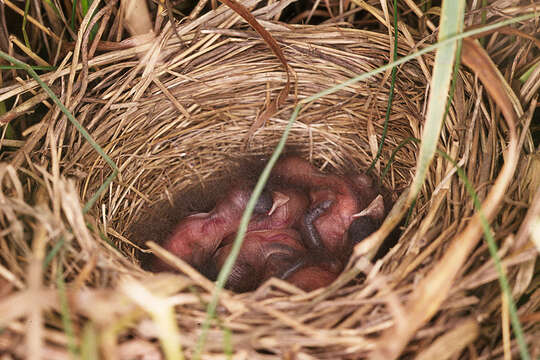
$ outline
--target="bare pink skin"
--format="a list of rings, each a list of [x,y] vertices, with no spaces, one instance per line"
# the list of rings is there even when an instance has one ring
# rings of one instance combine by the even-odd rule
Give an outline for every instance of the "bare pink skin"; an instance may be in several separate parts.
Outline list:
[[[275,207],[270,210],[270,214],[267,216],[256,216],[251,219],[248,228],[248,232],[260,230],[283,229],[295,227],[300,221],[303,214],[309,205],[309,201],[305,192],[299,189],[288,187],[290,188],[279,189],[272,191],[273,200]],[[225,240],[224,245],[235,239],[231,237],[231,238]]]
[[[326,249],[336,256],[343,252],[345,245],[344,236],[349,226],[353,220],[353,215],[360,210],[356,194],[353,189],[353,184],[346,179],[335,175],[322,173],[307,161],[297,157],[287,157],[279,160],[274,168],[273,173],[280,181],[305,188],[309,191],[313,209],[325,201],[331,201],[331,205],[313,222]],[[305,245],[311,247],[309,243]]]
[[[236,185],[228,192],[224,198],[219,201],[213,210],[208,213],[200,213],[189,216],[181,220],[174,230],[173,233],[162,245],[167,250],[197,268],[201,268],[212,256],[223,239],[237,230],[242,214],[250,197],[252,190],[251,186],[245,183],[241,183]],[[164,271],[171,270],[170,266],[158,259],[154,258],[150,268],[154,271]]]
[[[249,184],[241,183],[233,187],[211,212],[194,214],[183,219],[176,227],[172,235],[161,245],[166,249],[198,269],[203,270],[207,263],[224,239],[237,231],[243,212],[251,195],[252,189]],[[248,231],[272,229],[282,229],[291,227],[298,223],[309,202],[307,196],[303,191],[293,188],[285,188],[271,192],[273,206],[264,213],[254,213],[248,227]],[[154,271],[166,271],[173,270],[170,266],[155,257],[150,267]]]
[[[281,229],[293,227],[297,225],[309,204],[309,200],[306,193],[300,189],[292,187],[276,189],[272,192],[274,198],[274,203],[279,205],[269,216],[258,221],[259,225],[261,229]],[[278,196],[281,200],[277,200]]]
[[[377,186],[372,178],[365,174],[357,174],[351,175],[347,177],[348,181],[352,184],[353,189],[357,196],[359,203],[359,208],[364,209],[372,202],[379,193]]]
[[[290,229],[273,229],[247,232],[238,257],[227,282],[226,287],[237,292],[244,292],[254,290],[263,282],[272,277],[276,277],[281,278],[293,266],[297,263],[299,258],[305,257],[305,249],[302,243],[300,235],[297,231]],[[221,269],[231,251],[233,245],[231,241],[228,244],[218,249],[214,257],[214,262],[217,270]]]
[[[315,290],[319,288],[327,286],[331,284],[337,277],[339,273],[336,273],[319,266],[312,265],[301,268],[286,278],[284,279],[288,282],[307,292]]]

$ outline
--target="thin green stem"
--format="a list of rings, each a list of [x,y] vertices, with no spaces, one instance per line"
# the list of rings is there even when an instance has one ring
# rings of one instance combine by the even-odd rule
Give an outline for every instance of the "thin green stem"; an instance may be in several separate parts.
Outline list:
[[[106,178],[105,182],[100,186],[98,190],[85,205],[83,209],[83,213],[89,212],[89,210],[117,175],[119,170],[115,163],[94,140],[86,130],[74,117],[71,113],[61,102],[50,88],[43,82],[35,71],[29,65],[10,56],[2,51],[0,51],[0,57],[20,67],[28,73],[44,90],[67,117],[86,140],[109,165],[113,170],[112,174]]]
[[[40,71],[53,71],[57,69],[57,67],[51,66],[31,66],[32,69]],[[0,65],[0,70],[9,70],[16,69],[14,70],[24,69],[23,67],[19,66],[4,65]]]
[[[540,16],[538,13],[532,13],[505,20],[479,28],[466,31],[455,35],[419,50],[414,53],[398,59],[369,72],[361,74],[333,87],[322,91],[299,101],[299,104],[307,104],[324,96],[332,94],[360,81],[362,81],[372,76],[383,72],[394,67],[402,64],[421,56],[449,43],[471,36],[502,27],[521,21],[533,18]]]
[[[381,177],[381,182],[382,182],[388,172],[393,161],[397,153],[402,147],[411,142],[420,143],[420,140],[414,137],[408,137],[402,141],[397,145],[392,152],[388,162],[383,171]]]
[[[72,12],[70,22],[70,26],[73,31],[75,31],[75,21],[77,5],[78,0],[73,0],[72,8]]]
[[[496,268],[501,289],[507,300],[511,322],[522,359],[527,360],[531,359],[524,336],[523,330],[520,324],[516,306],[512,296],[511,290],[498,253],[498,249],[489,223],[485,217],[482,210],[480,201],[472,185],[462,168],[447,154],[441,150],[437,150],[440,155],[453,164],[456,168],[458,175],[464,183],[467,191],[473,200],[474,206],[479,215],[485,237],[491,257],[493,260]]]
[[[481,24],[485,24],[487,20],[487,11],[488,1],[486,0],[482,0],[482,8],[483,8],[481,12]],[[484,46],[485,44],[486,39],[487,38],[483,37],[479,39],[481,45]]]
[[[397,71],[397,67],[393,66],[391,73],[391,82],[389,92],[389,94],[384,123],[383,130],[376,155],[367,171],[368,173],[372,171],[375,165],[381,156],[388,129],[388,125],[393,101],[395,85]],[[397,0],[394,0],[394,36],[393,61],[396,61],[398,58],[397,54],[398,50],[398,37]]]
[[[30,44],[26,29],[27,19],[28,14],[30,5],[30,0],[26,0],[25,5],[24,14],[22,24],[22,31],[25,44],[30,50]]]
[[[50,263],[63,246],[65,243],[65,241],[63,237],[59,239],[45,258],[42,264],[42,266],[44,270],[48,267]]]
[[[201,334],[196,345],[194,359],[200,359],[202,354],[212,319],[214,318],[219,296],[238,256],[255,204],[261,193],[270,175],[271,170],[277,161],[283,150],[291,129],[296,119],[301,108],[299,103],[295,108],[291,117],[285,128],[282,136],[261,174],[244,211],[232,249],[218,276],[215,289],[211,300],[207,307],[207,315],[202,325],[202,329]]]
[[[57,273],[57,286],[59,297],[60,303],[61,315],[64,331],[67,337],[68,343],[68,349],[74,358],[78,358],[78,351],[77,346],[75,340],[75,334],[69,306],[67,294],[65,284],[63,277],[63,271],[61,261],[58,266]]]

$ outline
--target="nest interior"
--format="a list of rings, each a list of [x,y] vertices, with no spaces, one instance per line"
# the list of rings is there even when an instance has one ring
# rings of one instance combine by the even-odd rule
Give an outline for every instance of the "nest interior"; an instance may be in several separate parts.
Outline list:
[[[190,23],[178,29],[183,41],[179,42],[172,31],[163,32],[154,42],[117,52],[112,63],[110,54],[92,58],[78,75],[89,87],[73,91],[71,106],[78,120],[119,167],[119,174],[85,216],[81,206],[95,194],[112,171],[109,165],[57,110],[49,112],[50,120],[38,132],[45,141],[27,160],[33,175],[23,184],[11,170],[3,172],[2,200],[11,210],[3,218],[12,243],[2,241],[4,262],[17,279],[25,276],[25,269],[19,265],[18,257],[32,258],[34,250],[25,245],[24,227],[40,225],[50,239],[67,241],[63,256],[51,261],[63,263],[74,281],[85,282],[104,292],[81,292],[73,311],[80,326],[88,317],[104,328],[134,308],[120,310],[112,296],[118,292],[129,299],[134,290],[120,279],[129,274],[160,296],[186,295],[174,301],[182,316],[177,319],[185,348],[194,348],[209,291],[205,282],[192,273],[175,275],[176,280],[143,272],[137,265],[140,254],[147,251],[145,244],[132,235],[133,226],[155,211],[167,224],[175,221],[176,214],[164,217],[159,208],[166,201],[171,208],[190,205],[177,195],[199,186],[211,196],[244,158],[266,158],[275,148],[297,101],[389,62],[388,35],[338,26],[286,26],[269,22],[265,24],[282,47],[294,75],[292,89],[285,104],[248,140],[249,130],[260,112],[275,98],[286,81],[285,72],[262,40],[252,31],[241,26],[231,29],[219,27],[230,19],[217,13],[205,27]],[[381,331],[391,326],[393,317],[387,305],[387,289],[404,301],[417,281],[438,262],[453,236],[462,229],[475,210],[453,166],[439,157],[432,165],[425,184],[397,245],[374,266],[370,275],[336,289],[323,290],[322,297],[307,296],[281,284],[265,287],[253,293],[228,296],[218,312],[224,326],[231,330],[234,352],[254,359],[294,352],[322,358],[358,358],[368,353]],[[383,73],[318,99],[304,108],[292,128],[287,145],[321,168],[341,172],[366,170],[375,155],[381,138],[389,91],[388,73]],[[496,175],[504,142],[496,117],[470,73],[459,73],[455,96],[441,135],[441,148],[460,161],[481,200],[487,193],[486,187]],[[409,184],[416,164],[417,144],[407,141],[390,162],[393,150],[410,137],[420,138],[427,84],[432,58],[428,55],[399,67],[388,131],[380,160],[374,170],[379,176],[390,161],[389,171],[382,182],[397,197]],[[475,249],[439,313],[413,340],[408,351],[428,346],[437,338],[472,319],[481,322],[484,331],[497,329],[501,300],[494,268],[489,266],[487,245],[481,244]],[[497,238],[505,252],[513,246],[508,239],[526,213],[522,200],[531,196],[526,178],[508,189],[508,205],[496,221]],[[514,293],[536,296],[528,311],[538,308],[538,296],[530,294],[535,252],[523,251],[508,274],[515,280]],[[502,353],[502,341],[480,336],[475,346],[480,359]],[[124,327],[124,331],[153,347],[157,331],[141,322],[137,328]],[[222,353],[227,340],[219,327],[210,331],[209,352]],[[29,206],[20,189],[33,180],[42,185]],[[414,50],[404,39],[399,44],[399,57]],[[529,159],[522,159],[520,170],[528,175]],[[193,285],[197,285],[202,298],[189,295]],[[149,228],[145,239],[152,239],[153,229]],[[119,340],[120,346],[134,339]],[[119,252],[115,251],[107,241],[112,241]]]
[[[123,234],[143,217],[146,210],[163,200],[180,207],[186,202],[175,195],[195,186],[206,186],[209,198],[213,196],[212,183],[228,175],[245,158],[268,157],[276,145],[297,101],[342,82],[356,74],[374,69],[387,62],[386,38],[378,34],[331,26],[318,28],[310,27],[281,28],[273,34],[282,45],[296,79],[295,88],[282,108],[248,140],[248,133],[258,114],[279,91],[285,81],[285,74],[277,59],[268,51],[266,45],[250,31],[217,32],[221,36],[186,62],[180,45],[166,47],[169,58],[162,58],[144,91],[137,87],[145,82],[135,76],[131,81],[117,80],[127,89],[118,94],[118,86],[104,86],[104,80],[92,87],[81,104],[79,119],[119,166],[121,174],[101,203],[108,203],[106,217],[117,233]],[[287,143],[289,147],[323,168],[330,167],[342,172],[366,170],[377,149],[376,138],[382,131],[388,93],[388,83],[381,85],[384,74],[365,82],[357,83],[314,102],[302,112],[293,126]],[[412,63],[401,68],[396,88],[395,104],[382,158],[389,158],[392,150],[408,137],[419,135],[418,105],[423,99],[426,85],[419,65]],[[97,190],[111,170],[90,145],[75,135],[71,141],[74,150],[64,158],[66,174],[78,173],[81,168],[93,168],[78,187],[84,188],[83,198],[87,198]],[[408,183],[414,162],[414,145],[406,145],[393,163],[389,174],[384,180],[386,187],[398,193]],[[117,97],[107,112],[103,112],[103,104],[91,99],[107,99]],[[129,68],[121,77],[128,79],[134,70]],[[143,94],[135,101],[129,100],[139,92]],[[367,36],[373,40],[369,45],[363,41]]]

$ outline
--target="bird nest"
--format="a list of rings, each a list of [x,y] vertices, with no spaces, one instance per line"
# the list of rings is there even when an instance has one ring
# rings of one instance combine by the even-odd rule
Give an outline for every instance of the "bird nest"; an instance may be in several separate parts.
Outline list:
[[[28,141],[2,163],[0,196],[2,229],[0,290],[9,295],[1,306],[10,315],[2,315],[4,345],[16,355],[39,346],[49,358],[64,358],[75,343],[83,349],[96,335],[104,357],[128,358],[171,351],[167,346],[179,342],[189,358],[195,351],[214,284],[183,263],[177,262],[179,274],[153,274],[140,269],[140,258],[150,251],[145,240],[154,240],[186,210],[211,202],[246,159],[267,159],[277,145],[297,102],[389,62],[388,35],[336,25],[296,26],[263,21],[283,50],[293,76],[287,100],[260,128],[252,125],[278,94],[287,80],[282,66],[258,35],[221,8],[176,29],[182,40],[168,27],[154,39],[125,49],[109,51],[91,58],[77,57],[45,78],[54,82],[64,104],[118,167],[118,175],[100,192],[107,178],[113,174],[112,167],[54,105],[28,133]],[[370,357],[371,351],[384,351],[383,333],[403,325],[400,303],[407,303],[416,284],[439,264],[455,236],[465,227],[476,210],[453,164],[437,156],[429,171],[424,185],[394,247],[374,264],[358,258],[334,285],[308,294],[279,280],[270,280],[255,292],[240,294],[223,291],[204,351],[208,358],[268,358],[329,359]],[[382,134],[390,86],[389,73],[383,73],[350,85],[305,105],[291,129],[286,146],[326,172],[366,171],[376,155]],[[484,359],[502,356],[504,339],[490,337],[508,322],[487,245],[481,242],[470,254],[436,315],[412,336],[404,354],[431,357],[443,349],[450,355]],[[504,123],[472,74],[459,72],[454,98],[441,134],[440,148],[459,161],[481,201],[485,198],[501,167],[501,151],[506,147]],[[429,54],[399,66],[388,128],[381,155],[372,170],[396,200],[414,176],[419,144],[405,139],[421,137],[427,88],[433,58]],[[527,319],[539,310],[534,278],[536,253],[517,232],[533,195],[530,183],[531,158],[523,155],[518,165],[519,175],[507,191],[503,208],[493,225],[514,296],[522,301],[519,312],[529,344],[539,331],[538,324]],[[404,37],[398,43],[398,57],[415,51]],[[37,89],[31,79],[13,92]],[[37,332],[42,344],[23,341]],[[523,134],[525,151],[532,151],[530,139]],[[71,331],[58,332],[62,320]],[[28,329],[23,319],[38,319]],[[39,296],[40,306],[30,305]]]

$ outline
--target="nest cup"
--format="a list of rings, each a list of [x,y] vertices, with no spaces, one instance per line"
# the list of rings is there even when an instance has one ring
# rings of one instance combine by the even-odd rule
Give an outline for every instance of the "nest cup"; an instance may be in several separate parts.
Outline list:
[[[124,73],[112,73],[109,85],[104,78],[86,92],[88,97],[98,99],[118,98],[103,112],[103,102],[81,104],[78,118],[120,168],[119,176],[90,212],[100,228],[107,228],[116,245],[137,264],[146,248],[145,241],[163,241],[181,217],[193,210],[207,210],[239,170],[243,175],[246,161],[260,169],[275,148],[298,101],[345,81],[351,77],[380,67],[389,61],[386,35],[336,26],[296,26],[288,28],[279,26],[271,33],[281,46],[292,70],[293,78],[292,89],[285,104],[249,138],[250,130],[258,116],[278,94],[286,80],[284,68],[262,40],[252,30],[205,30],[206,36],[218,35],[217,39],[208,40],[207,49],[182,57],[188,50],[173,37],[168,40],[173,43],[155,50],[158,60],[147,76],[143,67],[135,71],[126,59]],[[340,174],[366,171],[377,151],[384,123],[390,83],[387,73],[353,84],[313,102],[302,111],[293,126],[287,141],[287,150],[304,157],[323,170]],[[410,62],[399,68],[389,128],[380,161],[376,163],[375,174],[380,174],[395,148],[410,136],[418,137],[421,121],[419,105],[423,103],[426,86],[425,79],[418,63]],[[85,141],[77,139],[80,148],[64,156],[65,174],[77,169],[93,169],[76,185],[85,200],[95,193],[112,170]],[[416,145],[409,142],[396,155],[382,184],[393,193],[394,200],[409,183],[414,170]],[[401,57],[411,50],[400,43]],[[118,89],[126,82],[127,86],[119,94]]]
[[[133,229],[153,213],[166,225],[149,228],[142,240],[152,240],[152,235],[170,227],[189,207],[206,207],[216,195],[215,184],[224,184],[245,159],[268,158],[278,142],[297,102],[359,74],[389,63],[388,35],[338,26],[285,26],[268,22],[267,26],[279,43],[293,72],[291,90],[284,105],[247,139],[256,118],[277,95],[286,82],[285,70],[258,35],[246,27],[217,28],[227,20],[214,11],[215,15],[203,28],[198,21],[177,28],[184,41],[180,42],[171,30],[162,32],[155,40],[133,49],[107,53],[92,73],[80,73],[89,83],[81,95],[76,88],[70,105],[77,119],[118,166],[119,174],[84,217],[93,227],[85,228],[81,208],[98,190],[113,170],[84,138],[56,112],[41,133],[44,144],[30,155],[36,165],[50,158],[52,169],[62,169],[61,174],[45,175],[43,168],[33,167],[31,171],[47,185],[47,216],[35,221],[45,224],[53,239],[66,235],[68,251],[63,258],[76,279],[90,258],[98,257],[88,281],[94,287],[104,288],[112,294],[126,290],[118,279],[126,275],[135,277],[163,296],[190,292],[187,285],[202,285],[202,280],[192,273],[175,275],[187,281],[182,285],[159,287],[138,266],[141,255],[148,249]],[[454,234],[461,230],[474,209],[457,176],[446,178],[454,166],[438,157],[431,168],[406,228],[395,247],[377,263],[371,277],[354,280],[326,294],[321,304],[285,286],[273,286],[254,293],[232,295],[238,311],[227,305],[217,310],[233,333],[233,352],[247,354],[248,358],[285,354],[292,349],[322,358],[360,357],[372,348],[374,340],[392,317],[381,294],[381,278],[398,294],[405,297],[418,278],[424,276],[441,257]],[[344,174],[351,171],[366,171],[374,158],[381,140],[390,84],[389,73],[382,73],[315,100],[303,108],[293,126],[286,145],[323,170]],[[419,138],[422,127],[427,79],[426,67],[432,64],[431,54],[418,61],[411,61],[399,67],[388,130],[380,158],[373,170],[376,177],[391,163],[382,184],[393,193],[394,199],[409,185],[416,165],[417,145],[409,141],[391,157],[395,148],[411,137]],[[481,177],[469,176],[482,198],[487,193],[481,185],[496,177],[497,154],[482,153],[477,144],[489,137],[488,145],[497,148],[502,140],[485,127],[487,112],[478,112],[485,100],[469,101],[478,97],[472,76],[461,72],[456,85],[456,94],[441,136],[441,146],[452,156],[466,156],[464,167],[470,176],[480,166]],[[467,312],[491,313],[478,310],[498,297],[497,284],[486,280],[493,272],[475,261],[488,255],[485,244],[477,247],[435,323],[413,342],[421,348],[467,317]],[[206,302],[186,299],[178,322],[188,352],[193,349]],[[211,329],[207,350],[218,354],[223,352],[223,332]],[[103,325],[107,322],[82,301],[74,311],[74,317],[88,317]],[[518,207],[499,219],[499,227],[509,229],[525,215]],[[202,201],[177,195],[193,192],[210,194]],[[398,52],[401,57],[414,50],[400,39]],[[342,335],[317,336],[330,328],[343,330]],[[54,217],[56,203],[67,216]],[[111,251],[105,236],[122,252]],[[29,249],[14,249],[13,253],[24,254]],[[207,288],[199,286],[197,291],[206,294]],[[182,209],[172,214],[162,209]],[[268,307],[284,315],[277,317]],[[508,191],[511,197],[518,185]],[[155,279],[170,279],[158,274]]]
[[[190,211],[205,211],[221,194],[240,168],[240,176],[258,176],[258,171],[246,169],[246,162],[259,170],[275,148],[298,101],[340,83],[357,74],[372,70],[388,62],[384,35],[333,26],[322,27],[298,26],[293,29],[280,29],[273,32],[291,66],[293,76],[293,90],[280,110],[249,137],[257,117],[284,86],[286,79],[283,68],[264,43],[252,31],[244,30],[223,34],[209,46],[210,50],[194,54],[188,62],[178,55],[184,49],[180,43],[168,48],[151,74],[160,85],[136,75],[105,114],[101,103],[82,105],[81,111],[91,133],[99,144],[106,144],[107,153],[120,167],[120,176],[95,209],[107,203],[106,224],[144,248],[145,240],[159,241],[181,217]],[[287,150],[309,159],[324,171],[345,173],[366,171],[376,153],[382,130],[388,98],[389,81],[383,82],[384,73],[363,82],[356,83],[311,103],[298,116],[287,141]],[[418,64],[410,63],[402,67],[396,85],[396,92],[385,147],[374,171],[380,174],[390,158],[393,149],[409,137],[418,136],[419,110],[406,97],[422,99],[426,83]],[[87,143],[81,141],[81,150],[73,152],[70,162],[80,168],[94,168],[81,183],[84,199],[96,192],[112,170]],[[383,184],[394,193],[394,200],[410,180],[414,163],[415,144],[407,144],[395,157]],[[91,97],[105,99],[115,96],[118,85],[103,87],[98,85],[89,93]],[[131,244],[120,242],[123,249],[129,251]],[[142,95],[135,101],[129,101],[138,91]],[[144,92],[138,86],[146,82]],[[99,119],[92,115],[103,113]],[[129,71],[120,78],[129,77]]]

